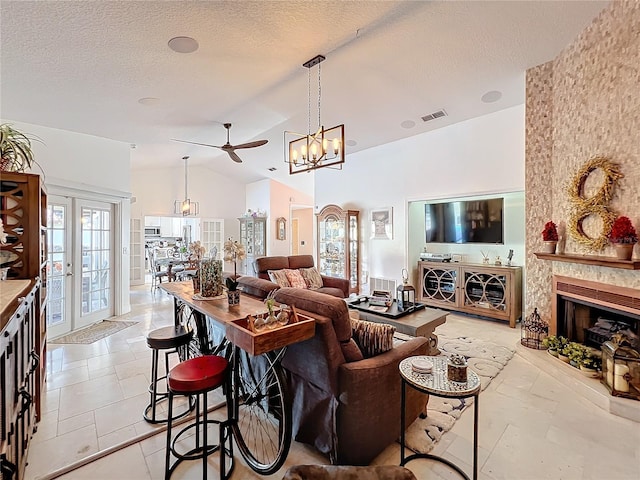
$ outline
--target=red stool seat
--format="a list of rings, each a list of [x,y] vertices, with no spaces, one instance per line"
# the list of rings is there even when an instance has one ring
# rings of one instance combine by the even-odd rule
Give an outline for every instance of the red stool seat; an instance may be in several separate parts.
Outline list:
[[[177,394],[186,395],[194,394],[214,389],[224,383],[227,370],[229,364],[225,358],[215,355],[207,355],[190,359],[180,363],[171,370],[168,376],[168,385],[170,390]]]
[[[220,480],[228,480],[234,468],[231,432],[231,408],[229,362],[223,357],[215,355],[206,355],[185,360],[174,367],[167,376],[168,394],[169,395],[167,437],[165,460],[165,480],[169,480],[173,472],[182,461],[189,460],[202,459],[202,480],[207,480],[207,456],[215,452],[220,452]],[[196,396],[196,410],[194,422],[181,429],[176,435],[172,437],[173,400],[175,395]],[[226,397],[227,413],[227,420],[208,419],[207,393],[221,386]],[[208,443],[208,428],[210,424],[217,424],[219,428],[218,444]],[[193,444],[193,448],[184,452],[185,443]],[[177,459],[172,462],[172,456]],[[227,456],[230,462],[226,461]]]

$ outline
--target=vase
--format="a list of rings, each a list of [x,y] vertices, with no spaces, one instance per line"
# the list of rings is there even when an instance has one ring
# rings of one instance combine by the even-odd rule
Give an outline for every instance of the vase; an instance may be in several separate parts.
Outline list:
[[[548,348],[547,353],[551,355],[551,356],[558,357],[558,353],[557,350],[549,349]]]
[[[203,297],[213,297],[221,295],[223,292],[222,269],[222,260],[203,260],[199,268],[200,278],[200,295]]]
[[[631,260],[633,252],[634,244],[615,244],[616,255],[618,260]]]
[[[562,354],[563,353],[558,353],[558,358],[562,361],[566,363],[569,363],[570,361],[569,357]]]
[[[543,253],[554,254],[555,254],[556,251],[557,241],[544,241],[543,252]]]
[[[449,381],[458,382],[467,382],[467,365],[456,365],[448,362],[447,367],[447,377]]]
[[[238,290],[234,290],[232,291],[228,291],[227,294],[228,302],[229,306],[235,306],[239,305],[240,301],[240,291]]]

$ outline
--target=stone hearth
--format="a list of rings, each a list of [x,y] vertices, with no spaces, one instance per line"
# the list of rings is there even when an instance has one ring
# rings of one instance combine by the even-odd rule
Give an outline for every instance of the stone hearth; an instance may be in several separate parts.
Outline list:
[[[640,423],[640,401],[612,396],[600,380],[587,377],[577,369],[553,357],[544,350],[537,350],[525,347],[518,342],[516,346],[516,353],[530,362],[537,367],[556,378],[560,378],[576,393],[600,408],[612,414]]]

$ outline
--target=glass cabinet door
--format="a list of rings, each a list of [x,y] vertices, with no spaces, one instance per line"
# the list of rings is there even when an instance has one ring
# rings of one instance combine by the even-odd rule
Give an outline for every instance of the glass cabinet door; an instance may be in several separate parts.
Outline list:
[[[345,279],[349,280],[349,287],[350,293],[359,293],[360,276],[359,257],[359,230],[358,211],[350,210],[343,210],[335,205],[328,205],[317,214],[318,252],[318,269],[322,275]]]
[[[320,265],[319,269],[322,274],[334,277],[345,278],[344,237],[345,228],[343,220],[334,215],[330,215],[320,222],[320,239],[319,243],[320,253]]]
[[[256,219],[254,222],[254,238],[255,256],[265,256],[265,227],[266,225],[264,219]]]
[[[349,227],[349,268],[350,274],[349,279],[351,288],[358,288],[358,273],[359,257],[358,244],[359,240],[358,235],[358,220],[357,215],[351,214],[348,215]]]

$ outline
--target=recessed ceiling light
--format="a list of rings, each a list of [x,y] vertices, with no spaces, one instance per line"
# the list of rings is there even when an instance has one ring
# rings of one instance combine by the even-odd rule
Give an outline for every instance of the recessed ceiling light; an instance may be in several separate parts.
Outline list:
[[[357,144],[358,143],[354,140],[347,140],[346,143],[346,145],[351,146],[356,146]]]
[[[481,98],[481,100],[485,103],[493,103],[501,99],[502,95],[503,94],[499,91],[487,91]]]
[[[138,103],[146,106],[150,106],[157,105],[161,102],[159,98],[151,97],[145,97],[138,100]]]
[[[401,127],[408,129],[413,128],[416,124],[414,121],[410,120],[406,120],[401,123]]]
[[[199,46],[197,41],[190,37],[182,36],[178,36],[180,37],[175,37],[169,40],[168,45],[173,51],[180,53],[191,53],[197,50]]]

